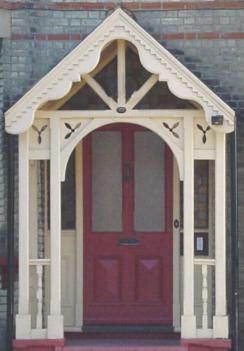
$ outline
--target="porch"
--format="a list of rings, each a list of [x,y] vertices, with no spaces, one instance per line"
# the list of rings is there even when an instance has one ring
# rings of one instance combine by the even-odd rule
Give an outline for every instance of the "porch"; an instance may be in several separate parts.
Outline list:
[[[153,337],[150,335],[134,335],[129,337],[118,335],[114,336],[106,334],[108,336],[99,337],[96,335],[92,335],[92,337],[86,336],[81,338],[79,334],[78,337],[72,336],[73,337],[66,336],[65,341],[55,340],[31,340],[14,341],[14,345],[21,350],[36,351],[40,346],[43,350],[44,347],[57,351],[63,350],[64,351],[103,351],[107,350],[114,351],[193,351],[200,351],[204,350],[209,351],[221,351],[231,349],[231,342],[228,340],[207,340],[203,339],[193,340],[181,340],[178,335],[173,338],[173,335],[166,334]]]
[[[226,290],[226,204],[225,200],[226,178],[225,135],[234,129],[234,112],[177,61],[126,14],[119,8],[96,30],[25,96],[6,113],[6,131],[19,135],[19,306],[16,318],[16,332],[15,349],[35,350],[39,347],[49,350],[164,350],[226,350],[230,348]],[[107,326],[106,334],[112,325],[164,326],[181,335],[181,340],[170,343],[163,335],[158,339],[106,339],[79,340],[72,345],[64,341],[64,331],[80,332],[87,327]]]

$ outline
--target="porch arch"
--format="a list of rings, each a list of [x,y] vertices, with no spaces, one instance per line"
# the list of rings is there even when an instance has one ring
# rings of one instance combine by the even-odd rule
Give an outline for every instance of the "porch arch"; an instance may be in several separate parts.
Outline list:
[[[124,119],[116,119],[116,121],[102,120],[96,121],[90,121],[71,142],[62,150],[61,155],[61,181],[65,180],[65,176],[67,164],[71,154],[76,147],[83,138],[90,133],[101,127],[112,124],[123,123],[134,124],[139,126],[144,127],[158,135],[163,141],[167,143],[173,154],[176,160],[178,167],[180,178],[183,181],[183,153],[177,144],[173,143],[171,139],[166,132],[159,123],[149,119],[139,119],[135,121]]]

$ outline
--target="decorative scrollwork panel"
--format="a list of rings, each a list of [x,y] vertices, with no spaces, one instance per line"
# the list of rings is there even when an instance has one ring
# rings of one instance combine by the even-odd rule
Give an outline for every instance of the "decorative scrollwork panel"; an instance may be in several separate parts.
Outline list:
[[[195,118],[194,121],[194,135],[195,140],[194,142],[195,150],[199,150],[202,152],[204,149],[206,152],[211,150],[214,151],[215,149],[215,133],[211,127],[207,124],[205,119],[203,118]]]
[[[30,144],[30,159],[48,159],[49,157],[50,136],[49,121],[48,119],[38,119],[36,118],[33,125],[32,126],[29,130]]]

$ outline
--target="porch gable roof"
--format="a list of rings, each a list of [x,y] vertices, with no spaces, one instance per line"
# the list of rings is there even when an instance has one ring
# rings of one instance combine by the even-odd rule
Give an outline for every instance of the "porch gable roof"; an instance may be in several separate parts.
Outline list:
[[[141,62],[145,69],[152,73],[157,74],[160,81],[166,81],[171,92],[182,99],[188,99],[197,102],[204,110],[207,123],[211,126],[211,116],[222,115],[224,119],[223,126],[216,127],[212,126],[216,131],[231,132],[234,127],[234,119],[235,115],[234,111],[170,53],[129,16],[123,10],[118,8],[108,17],[72,51],[63,59],[38,82],[19,100],[5,113],[5,128],[8,133],[15,134],[19,134],[24,132],[30,128],[33,123],[35,117],[35,113],[46,101],[59,99],[66,95],[70,90],[73,83],[81,81],[81,75],[89,73],[95,68],[99,61],[101,53],[104,47],[114,40],[121,39],[129,41],[137,48]]]

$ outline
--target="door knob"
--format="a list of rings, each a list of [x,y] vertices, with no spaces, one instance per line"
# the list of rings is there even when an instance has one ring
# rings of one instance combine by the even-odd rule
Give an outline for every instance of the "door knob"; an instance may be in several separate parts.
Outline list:
[[[179,221],[180,220],[176,219],[174,221],[174,228],[178,229],[180,225]]]

